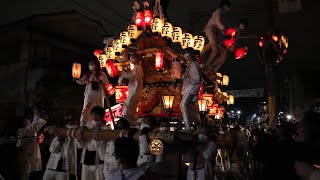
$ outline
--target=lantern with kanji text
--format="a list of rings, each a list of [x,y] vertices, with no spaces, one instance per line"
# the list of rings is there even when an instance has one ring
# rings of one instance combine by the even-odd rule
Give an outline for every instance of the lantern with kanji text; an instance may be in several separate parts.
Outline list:
[[[172,42],[177,43],[181,43],[182,41],[182,29],[179,27],[175,27],[173,28],[172,37]]]
[[[162,28],[162,35],[163,37],[167,37],[171,39],[172,39],[172,37],[173,27],[171,23],[167,22],[166,21]]]
[[[149,26],[150,27],[152,23],[153,18],[153,14],[152,10],[148,7],[146,7],[146,9],[144,11],[144,16],[145,26]]]
[[[114,49],[115,55],[119,56],[123,50],[122,46],[121,41],[120,39],[115,39],[113,43],[113,47]]]
[[[107,86],[106,84],[106,89],[108,93],[109,96],[113,95],[115,93],[115,89],[110,82]]]
[[[116,57],[114,49],[112,46],[108,46],[107,49],[106,55],[107,59],[112,59],[113,61]]]
[[[72,70],[72,77],[76,79],[80,78],[81,74],[81,64],[79,63],[73,63]]]
[[[193,48],[193,43],[194,43],[192,34],[188,33],[184,33],[182,36],[182,41],[181,46],[184,50],[185,49],[190,47]]]
[[[135,42],[135,41],[139,36],[141,33],[141,31],[138,31],[138,29],[136,25],[132,24],[133,25],[129,25],[128,28],[128,35],[130,39],[130,42]]]
[[[139,10],[137,10],[135,18],[135,25],[136,25],[138,30],[140,31],[144,29],[145,28],[145,24],[144,13],[141,9]]]
[[[200,52],[203,50],[205,44],[205,40],[203,36],[199,35],[195,35],[197,36],[194,36],[193,49]]]
[[[117,103],[124,103],[126,99],[128,96],[128,86],[116,86],[115,91],[115,98]]]
[[[98,58],[100,65],[101,68],[104,67],[107,59],[106,54],[100,54],[98,57]]]
[[[130,38],[128,34],[128,31],[122,31],[120,34],[119,38],[120,38],[122,46],[122,48],[126,48],[131,42],[130,43]]]
[[[151,29],[152,32],[155,33],[161,34],[162,33],[163,21],[159,18],[154,18],[152,22]]]

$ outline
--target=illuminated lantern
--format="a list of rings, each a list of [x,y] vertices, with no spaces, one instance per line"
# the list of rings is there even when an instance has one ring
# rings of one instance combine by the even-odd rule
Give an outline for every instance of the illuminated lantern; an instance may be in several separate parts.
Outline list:
[[[177,43],[181,43],[182,41],[182,29],[179,27],[175,27],[173,28],[172,37],[172,42]]]
[[[275,35],[273,35],[271,36],[274,41],[276,42],[280,39]]]
[[[101,68],[104,67],[107,59],[106,54],[100,54],[98,58],[100,65]]]
[[[261,47],[263,47],[265,42],[264,39],[264,37],[260,37],[260,40],[258,45]]]
[[[152,10],[148,7],[147,7],[144,12],[144,17],[145,25],[147,26],[151,26],[153,18],[153,14]]]
[[[174,96],[163,96],[162,99],[163,103],[165,112],[170,113],[171,113],[172,109],[173,102],[174,98]]]
[[[119,75],[119,72],[116,65],[115,64],[113,60],[108,60],[105,65],[105,67],[110,77],[115,77]]]
[[[100,53],[101,55],[101,50],[97,49],[95,49],[94,52],[93,52],[96,57],[99,58]]]
[[[106,91],[107,90],[109,96],[113,95],[115,93],[115,89],[110,82],[106,87]]]
[[[207,107],[210,108],[212,108],[214,104],[214,98],[213,94],[203,94],[203,99],[208,101]]]
[[[158,50],[155,55],[155,67],[157,71],[159,71],[163,69],[163,63],[164,53],[160,50]]]
[[[208,100],[203,99],[199,99],[198,102],[198,106],[199,112],[203,112],[202,113],[206,111],[207,111]]]
[[[120,37],[119,37],[121,41],[122,47],[122,48],[126,48],[131,42],[130,43],[130,38],[128,34],[128,31],[124,31],[120,33]]]
[[[231,37],[235,37],[236,33],[236,30],[233,28],[228,28],[225,33],[225,37],[226,35],[229,40]]]
[[[143,30],[145,26],[144,13],[142,10],[139,10],[136,12],[135,23],[139,31]]]
[[[228,98],[228,94],[226,92],[222,92],[222,95],[226,98]]]
[[[116,103],[121,103],[125,102],[125,101],[128,96],[128,86],[116,86],[115,91],[115,95]]]
[[[113,59],[114,60],[116,58],[114,49],[111,45],[110,47],[107,47],[107,50],[106,55],[107,59]]]
[[[162,153],[164,146],[163,148],[163,144],[161,140],[155,139],[157,140],[153,140],[149,145],[149,152],[153,155],[160,155]]]
[[[152,32],[155,33],[160,33],[161,35],[163,25],[163,21],[159,18],[154,18],[152,22],[151,29]]]
[[[181,45],[183,49],[190,48],[188,47],[193,47],[193,38],[192,34],[188,33],[184,33],[182,37],[182,41]]]
[[[179,61],[173,61],[172,64],[171,75],[172,79],[181,79],[181,62]]]
[[[235,37],[231,37],[230,39],[226,38],[223,42],[224,47],[228,48],[235,43],[236,39]]]
[[[234,55],[235,59],[240,59],[246,56],[247,54],[248,48],[246,47],[242,47],[238,48],[236,51],[235,49]]]
[[[79,63],[73,63],[72,70],[72,77],[76,79],[80,78],[81,74],[81,64]]]
[[[217,83],[219,83],[220,85],[221,81],[222,77],[223,77],[221,73],[217,72],[216,75],[216,79]]]
[[[130,42],[134,42],[139,36],[141,34],[140,30],[139,32],[137,26],[132,24],[133,25],[129,25],[128,30],[128,35],[130,39]]]
[[[167,37],[171,39],[172,39],[172,37],[173,27],[171,23],[167,22],[166,21],[162,28],[162,33],[161,33],[163,37]]]
[[[228,86],[229,82],[229,77],[227,75],[223,75],[222,80],[222,85],[227,86]]]
[[[218,108],[218,110],[219,114],[218,114],[220,118],[224,118],[224,108],[222,107],[223,108]]]
[[[41,132],[40,131],[37,135],[38,143],[41,144],[43,143],[44,139],[44,134]]]
[[[208,116],[209,114],[209,116],[214,115],[218,115],[219,111],[219,107],[218,104],[214,104],[212,108],[209,108]]]
[[[229,97],[228,103],[229,101],[229,104],[233,105],[234,103],[234,97],[232,95],[229,95],[228,99]]]
[[[205,40],[203,36],[199,35],[195,35],[197,36],[194,36],[193,48],[194,50],[199,51],[201,52],[203,49],[205,44]]]
[[[120,55],[123,50],[122,46],[121,41],[120,39],[115,39],[113,43],[113,47],[114,49],[115,55]]]

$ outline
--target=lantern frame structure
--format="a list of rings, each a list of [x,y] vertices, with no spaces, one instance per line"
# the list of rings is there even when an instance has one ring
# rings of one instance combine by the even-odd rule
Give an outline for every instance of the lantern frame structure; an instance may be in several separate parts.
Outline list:
[[[172,111],[173,102],[175,97],[171,95],[165,95],[167,96],[162,96],[163,107],[165,112],[170,114]]]
[[[72,66],[72,77],[76,79],[79,79],[81,76],[81,64],[76,62],[74,62]]]

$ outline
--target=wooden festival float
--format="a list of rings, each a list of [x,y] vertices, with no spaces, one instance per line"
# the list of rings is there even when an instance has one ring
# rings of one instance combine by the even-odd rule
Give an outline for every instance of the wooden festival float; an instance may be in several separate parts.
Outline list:
[[[203,36],[199,35],[193,35],[184,31],[178,26],[173,26],[170,22],[166,22],[161,12],[161,7],[154,7],[154,11],[151,11],[147,4],[144,9],[136,9],[134,20],[135,24],[130,24],[126,30],[120,33],[120,36],[107,44],[104,50],[95,51],[95,54],[99,60],[101,67],[105,67],[110,77],[114,78],[120,75],[121,71],[126,69],[130,69],[130,63],[127,58],[129,53],[137,52],[141,57],[141,61],[144,73],[144,89],[138,107],[137,112],[139,116],[151,115],[158,117],[180,117],[180,111],[181,91],[182,83],[181,78],[183,67],[187,60],[179,53],[183,49],[192,48],[199,53],[203,48],[205,44],[205,40]],[[233,104],[234,100],[233,96],[219,90],[220,85],[228,86],[229,77],[220,73],[213,74],[203,63],[197,56],[203,75],[209,81],[201,84],[199,96],[199,110],[204,108],[200,103],[205,102],[204,111],[214,119],[223,117],[224,110],[221,105],[227,102],[227,104]],[[197,140],[193,135],[180,132],[164,131],[166,132],[155,131],[147,133],[151,140],[160,139],[169,143],[173,143],[177,141],[184,141],[185,142]],[[125,136],[129,131],[105,130],[96,131],[92,130],[86,130],[83,135],[83,139],[113,140],[121,136]],[[119,85],[114,88],[110,83],[107,87],[109,95],[115,94],[117,103],[122,104],[128,95],[128,87],[124,85]],[[51,132],[59,135],[79,138],[79,134],[78,129],[52,128]],[[106,120],[109,121],[113,119],[112,113],[116,113],[107,102],[109,111],[112,110],[111,117],[107,109]],[[138,141],[140,132],[137,132],[133,137]],[[165,102],[167,96],[172,97],[171,102]],[[122,111],[121,106],[115,105],[119,108],[115,111]],[[205,83],[209,86],[204,85]],[[155,12],[159,13],[153,14]]]

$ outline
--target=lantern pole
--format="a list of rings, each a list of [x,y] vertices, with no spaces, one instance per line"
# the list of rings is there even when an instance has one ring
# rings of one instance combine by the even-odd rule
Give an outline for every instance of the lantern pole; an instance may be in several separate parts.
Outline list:
[[[107,107],[108,105],[109,113],[114,127],[115,123],[113,113],[111,107],[110,98],[109,100],[109,96],[107,93],[106,99]]]

